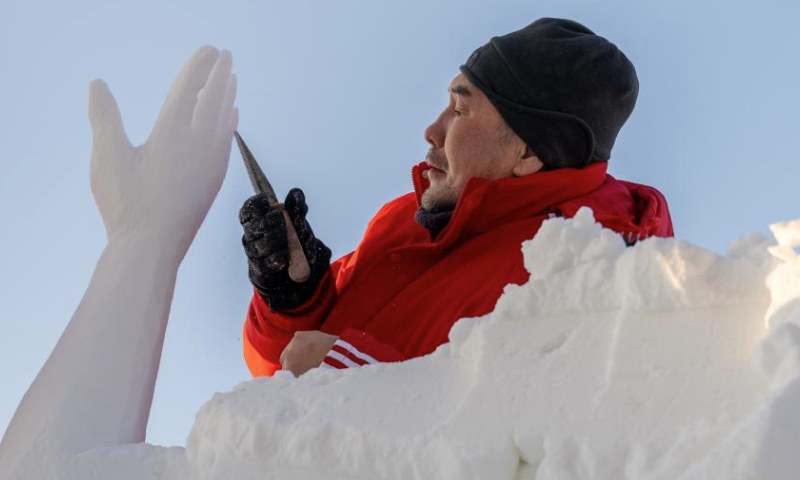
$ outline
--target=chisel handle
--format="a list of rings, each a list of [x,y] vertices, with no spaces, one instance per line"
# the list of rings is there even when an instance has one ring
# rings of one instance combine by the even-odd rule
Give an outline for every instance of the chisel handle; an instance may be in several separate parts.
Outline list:
[[[288,273],[290,278],[296,283],[302,283],[308,280],[310,276],[310,268],[292,221],[283,203],[280,203],[270,206],[282,212],[286,227],[288,246],[290,255]]]

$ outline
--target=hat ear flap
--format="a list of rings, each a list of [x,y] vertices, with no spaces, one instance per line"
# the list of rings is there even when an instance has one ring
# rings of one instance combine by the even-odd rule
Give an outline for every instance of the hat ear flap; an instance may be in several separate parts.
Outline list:
[[[539,157],[548,169],[567,168],[583,168],[591,162],[595,146],[595,141],[593,132],[586,122],[576,116],[559,112],[533,109],[522,107],[523,111],[513,110],[501,113],[509,125],[530,147]]]
[[[485,91],[489,99],[509,126],[537,155],[548,169],[565,168],[583,168],[591,162],[595,146],[595,139],[593,131],[585,121],[574,115],[566,113],[532,108],[519,105],[494,94],[490,91]]]
[[[472,83],[484,93],[509,126],[539,157],[548,169],[565,168],[583,168],[591,162],[600,160],[593,157],[595,146],[595,135],[590,126],[581,118],[572,114],[550,110],[539,109],[525,106],[500,96],[487,86],[467,66],[462,66],[461,71]]]

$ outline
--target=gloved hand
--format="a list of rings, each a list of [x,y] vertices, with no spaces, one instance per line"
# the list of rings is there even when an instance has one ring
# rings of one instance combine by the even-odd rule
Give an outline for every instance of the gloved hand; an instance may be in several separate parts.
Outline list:
[[[303,190],[296,188],[289,192],[284,203],[302,245],[311,270],[309,279],[301,283],[294,282],[288,275],[289,253],[284,217],[280,211],[270,207],[266,195],[260,194],[251,197],[244,202],[239,214],[239,218],[244,230],[242,242],[247,257],[250,281],[266,301],[272,310],[286,310],[299,306],[311,297],[330,266],[331,250],[316,238],[306,218],[308,210]]]

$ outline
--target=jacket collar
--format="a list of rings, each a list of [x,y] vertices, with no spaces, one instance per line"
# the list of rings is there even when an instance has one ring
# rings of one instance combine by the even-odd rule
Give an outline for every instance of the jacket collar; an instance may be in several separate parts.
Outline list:
[[[566,168],[536,173],[522,177],[505,178],[494,180],[473,177],[468,180],[459,198],[451,220],[445,229],[434,239],[434,243],[451,244],[462,238],[482,233],[503,224],[548,212],[553,206],[571,199],[583,196],[597,189],[605,182],[607,162],[591,164],[581,169]],[[430,185],[427,179],[422,177],[422,172],[430,168],[426,163],[422,162],[411,169],[417,203],[420,207],[422,194]]]

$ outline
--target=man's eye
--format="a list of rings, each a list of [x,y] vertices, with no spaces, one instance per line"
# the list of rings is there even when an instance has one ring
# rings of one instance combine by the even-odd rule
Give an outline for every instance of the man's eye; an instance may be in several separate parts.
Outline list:
[[[454,113],[457,117],[458,116],[462,115],[463,112],[461,110],[455,109],[454,108]]]

